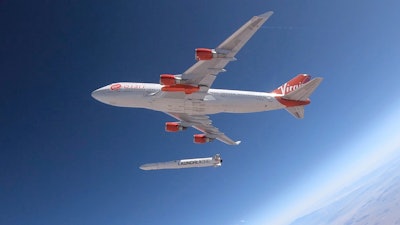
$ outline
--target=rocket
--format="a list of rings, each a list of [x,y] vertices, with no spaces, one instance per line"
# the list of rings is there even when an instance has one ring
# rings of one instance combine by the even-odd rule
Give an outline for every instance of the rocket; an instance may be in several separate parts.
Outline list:
[[[152,170],[171,169],[180,169],[184,168],[203,167],[212,167],[210,166],[218,167],[222,165],[222,160],[219,154],[214,155],[213,157],[201,158],[184,159],[165,162],[152,163],[141,165],[139,168],[143,170]]]

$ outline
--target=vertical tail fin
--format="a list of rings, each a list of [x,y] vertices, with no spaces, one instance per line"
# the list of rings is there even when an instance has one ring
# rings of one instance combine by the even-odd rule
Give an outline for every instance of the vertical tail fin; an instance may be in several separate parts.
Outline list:
[[[281,95],[281,96],[274,97],[283,105],[287,107],[285,109],[295,117],[299,119],[304,118],[304,106],[310,103],[309,96],[312,94],[322,81],[322,78],[315,78],[311,80],[311,76],[304,74],[300,74],[294,78],[286,83],[282,85],[273,91],[273,93]]]
[[[300,74],[298,75],[289,81],[285,83],[273,91],[273,93],[285,95],[295,90],[303,85],[309,81],[310,81],[311,77],[310,75],[304,74]]]

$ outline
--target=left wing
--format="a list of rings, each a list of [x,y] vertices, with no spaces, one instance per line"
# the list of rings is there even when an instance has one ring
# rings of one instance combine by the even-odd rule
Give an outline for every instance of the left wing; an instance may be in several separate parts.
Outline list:
[[[198,61],[181,75],[164,75],[165,83],[168,83],[168,79],[173,79],[172,86],[163,87],[162,92],[153,94],[159,98],[171,98],[197,100],[203,101],[209,89],[220,72],[225,72],[224,67],[231,61],[236,60],[235,56],[260,27],[264,24],[273,13],[271,11],[252,18],[216,48],[214,49],[196,49],[196,58]],[[230,145],[238,145],[241,141],[233,141],[217,128],[212,125],[212,122],[207,115],[190,115],[186,113],[178,113],[166,112],[171,116],[179,120],[180,122],[179,126],[184,127],[193,127],[205,134],[195,135],[194,139],[196,143],[204,143],[216,139]],[[176,92],[179,88],[183,88],[186,93],[180,92]],[[184,89],[189,87],[196,89],[194,91]],[[175,83],[177,78],[179,84]]]
[[[204,50],[209,50],[207,57],[212,57],[203,59],[200,58],[196,49],[196,57],[199,61],[192,66],[181,75],[181,83],[200,87],[199,91],[190,96],[191,99],[202,99],[204,97],[219,73],[225,71],[224,67],[231,61],[235,61],[236,60],[235,56],[260,27],[264,24],[273,13],[272,11],[256,16],[251,19],[228,38],[215,49],[201,49]]]
[[[189,115],[185,113],[166,113],[169,115],[181,121],[181,125],[184,127],[193,127],[198,130],[204,133],[204,136],[198,136],[198,138],[204,140],[202,143],[208,142],[213,140],[216,139],[230,145],[239,145],[241,141],[234,141],[228,137],[222,132],[217,128],[212,125],[212,122],[207,115]]]

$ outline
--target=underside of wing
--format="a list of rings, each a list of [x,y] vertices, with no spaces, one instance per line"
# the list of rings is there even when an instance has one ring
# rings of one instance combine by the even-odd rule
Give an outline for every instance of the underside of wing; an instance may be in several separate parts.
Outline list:
[[[196,143],[203,143],[211,141],[215,139],[230,145],[236,145],[240,144],[240,141],[234,141],[228,137],[222,132],[217,128],[212,125],[212,122],[207,115],[190,115],[183,113],[166,113],[180,121],[180,125],[184,127],[193,127],[198,130],[204,133],[204,134],[194,136]],[[196,142],[196,138],[198,138],[198,142]]]
[[[206,93],[220,72],[225,72],[225,66],[231,61],[236,60],[235,56],[239,51],[273,13],[274,12],[268,12],[258,16],[255,16],[251,19],[216,48],[214,49],[196,49],[196,57],[199,61],[183,73],[181,77],[181,82],[185,84],[194,85],[202,88],[199,92]],[[197,96],[201,98],[201,95]]]

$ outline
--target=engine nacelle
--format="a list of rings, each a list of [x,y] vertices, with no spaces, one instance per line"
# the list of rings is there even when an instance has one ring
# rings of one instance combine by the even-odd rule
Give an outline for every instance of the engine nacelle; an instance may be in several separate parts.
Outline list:
[[[191,94],[200,90],[200,87],[196,86],[181,84],[178,84],[174,85],[166,85],[160,89],[163,91],[168,92],[184,92],[186,94]]]
[[[217,57],[217,53],[215,49],[200,48],[196,48],[195,51],[195,58],[197,61],[204,60],[211,60],[213,58]]]
[[[167,122],[165,125],[165,131],[170,132],[176,132],[181,131],[186,129],[186,127],[184,127],[178,122]]]
[[[181,79],[179,79],[181,78],[171,74],[161,74],[160,77],[160,84],[162,85],[166,85],[170,86],[171,85],[180,84]]]
[[[223,58],[230,61],[235,61],[236,59],[237,58],[231,57],[227,57],[227,55],[231,52],[230,50],[220,49],[214,49],[200,48],[196,48],[195,51],[195,58],[197,61],[202,60],[210,60],[214,58]]]
[[[212,139],[208,137],[204,134],[196,134],[192,137],[194,137],[193,142],[197,144],[202,144],[210,142]]]

